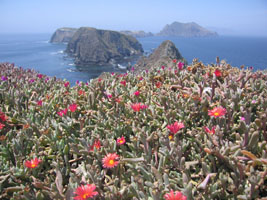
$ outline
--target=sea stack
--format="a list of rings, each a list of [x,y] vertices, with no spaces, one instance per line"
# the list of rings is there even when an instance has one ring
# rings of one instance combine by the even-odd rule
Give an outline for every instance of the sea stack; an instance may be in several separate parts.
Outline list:
[[[120,33],[115,31],[105,30],[101,30],[94,28],[86,27],[82,27],[77,30],[68,44],[66,51],[69,55],[75,58],[75,64],[80,65],[103,65],[112,62],[116,61],[118,62],[122,60],[126,57],[130,57],[136,55],[142,54],[143,50],[142,46],[134,37]]]
[[[179,51],[174,44],[174,43],[169,40],[165,40],[167,41],[162,42],[160,46],[156,49],[155,50],[152,54],[147,57],[144,56],[140,58],[135,66],[136,71],[141,71],[149,69],[156,67],[162,67],[160,66],[170,67],[174,65],[174,60],[179,61],[184,61],[183,57],[182,56]]]
[[[55,31],[55,32],[52,36],[50,40],[51,43],[65,43],[69,42],[77,30],[78,29],[72,28],[60,28]]]

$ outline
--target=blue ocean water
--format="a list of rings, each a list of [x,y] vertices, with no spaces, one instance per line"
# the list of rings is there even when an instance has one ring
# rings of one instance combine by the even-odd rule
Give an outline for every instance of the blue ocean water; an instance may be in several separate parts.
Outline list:
[[[103,71],[110,72],[124,72],[121,70],[112,66],[93,66],[87,67],[75,66],[72,58],[68,57],[64,52],[66,48],[66,44],[52,44],[48,42],[52,34],[15,34],[3,35],[0,35],[0,62],[6,62],[15,63],[15,65],[25,68],[35,69],[41,73],[60,78],[69,80],[73,85],[77,80],[85,82],[100,75]],[[192,62],[193,58],[197,58],[206,64],[215,62],[216,56],[226,60],[230,64],[239,68],[242,65],[249,66],[253,66],[255,70],[260,69],[267,69],[267,38],[239,37],[221,37],[207,38],[186,38],[164,37],[157,37],[137,38],[143,46],[145,52],[150,53],[159,46],[161,42],[167,39],[173,41],[184,58],[190,63]]]

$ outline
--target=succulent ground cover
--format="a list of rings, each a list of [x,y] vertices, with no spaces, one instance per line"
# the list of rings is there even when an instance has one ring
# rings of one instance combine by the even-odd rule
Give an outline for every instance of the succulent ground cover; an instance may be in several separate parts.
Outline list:
[[[124,74],[106,74],[105,78],[98,78],[88,83],[78,83],[71,88],[69,82],[45,76],[32,70],[25,70],[6,63],[0,64],[0,199],[135,199],[157,200],[164,199],[259,199],[267,196],[267,122],[267,73],[260,71],[254,72],[250,69],[236,68],[224,63],[206,66],[199,62],[194,62],[188,67],[174,61],[172,69],[159,66],[149,71],[136,74],[134,71]]]

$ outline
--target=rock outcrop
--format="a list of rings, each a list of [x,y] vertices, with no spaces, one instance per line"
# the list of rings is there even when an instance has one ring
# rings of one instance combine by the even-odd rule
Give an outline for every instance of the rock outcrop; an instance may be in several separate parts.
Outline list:
[[[179,60],[185,61],[184,60],[182,56],[179,51],[171,41],[167,40],[163,42],[162,42],[160,46],[156,49],[155,50],[152,54],[147,57],[144,56],[140,58],[137,62],[134,67],[135,67],[136,71],[140,72],[141,71],[148,69],[148,70],[155,67],[162,67],[160,66],[170,67],[174,65],[173,59],[174,60],[180,61]]]
[[[104,30],[100,30],[93,28],[83,27],[78,29],[68,44],[66,51],[69,55],[74,57],[76,65],[101,65],[116,61],[118,62],[122,60],[126,57],[130,57],[136,55],[142,54],[143,50],[142,46],[134,37],[130,36],[114,31]]]
[[[72,28],[60,28],[55,31],[55,32],[52,36],[50,40],[51,43],[65,43],[69,42],[77,30],[78,29]]]
[[[147,32],[149,33],[142,31],[131,31],[125,30],[127,31],[119,31],[122,33],[128,35],[130,35],[136,38],[145,37],[149,37],[154,36],[151,32]]]
[[[159,36],[170,36],[187,37],[206,37],[215,36],[219,35],[215,32],[210,31],[201,26],[194,22],[188,23],[173,22],[171,25],[167,25],[163,28],[164,29],[157,34]]]

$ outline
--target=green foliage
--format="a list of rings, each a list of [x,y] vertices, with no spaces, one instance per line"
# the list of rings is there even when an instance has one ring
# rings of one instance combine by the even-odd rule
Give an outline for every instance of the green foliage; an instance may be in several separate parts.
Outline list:
[[[92,80],[89,84],[80,83],[71,88],[64,81],[42,75],[32,70],[26,71],[7,63],[0,64],[0,110],[8,119],[0,121],[4,126],[0,131],[0,199],[72,199],[75,189],[82,184],[96,184],[97,199],[160,199],[171,190],[180,191],[189,199],[251,199],[266,197],[267,152],[266,148],[267,136],[267,78],[266,73],[234,68],[224,63],[219,66],[206,66],[196,62],[180,71],[175,64],[172,69],[154,69],[147,73],[107,74],[105,78]],[[119,164],[111,169],[103,168],[102,159],[109,153],[117,153],[120,157]],[[215,118],[208,115],[208,110],[221,105],[228,112],[223,116]],[[175,122],[181,122],[185,125],[170,139],[170,130],[166,127]],[[43,161],[36,168],[27,168],[24,162],[37,157]],[[148,106],[136,113],[130,106],[136,102]],[[125,137],[126,143],[119,146],[116,141],[121,135]],[[205,132],[204,126],[210,128],[215,127],[215,134]],[[72,113],[68,107],[72,104],[77,104],[77,109]],[[220,70],[221,75],[216,77],[214,73],[215,69]],[[101,147],[94,146],[95,142],[100,142]],[[140,90],[139,97],[133,93]],[[68,109],[66,115],[61,111]],[[126,81],[125,87],[120,81]]]

